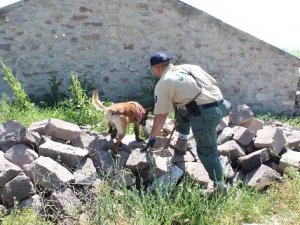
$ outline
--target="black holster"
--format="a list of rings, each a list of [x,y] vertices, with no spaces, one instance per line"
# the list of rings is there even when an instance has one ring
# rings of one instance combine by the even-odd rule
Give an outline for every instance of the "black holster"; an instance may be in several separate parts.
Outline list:
[[[201,112],[196,102],[194,101],[192,101],[185,105],[185,106],[187,109],[189,115],[194,116],[198,116],[202,113]]]

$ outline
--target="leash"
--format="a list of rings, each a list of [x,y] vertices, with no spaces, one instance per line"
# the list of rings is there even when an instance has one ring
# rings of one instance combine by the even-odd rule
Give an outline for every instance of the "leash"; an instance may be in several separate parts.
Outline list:
[[[164,145],[164,149],[168,148],[170,144],[172,136],[173,136],[175,129],[178,123],[178,119],[175,120],[177,121],[175,121],[173,129],[167,142],[165,146]]]

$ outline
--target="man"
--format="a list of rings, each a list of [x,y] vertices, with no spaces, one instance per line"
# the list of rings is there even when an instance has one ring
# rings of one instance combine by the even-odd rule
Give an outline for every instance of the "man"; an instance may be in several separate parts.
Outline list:
[[[217,145],[217,137],[216,126],[220,123],[221,119],[229,113],[230,103],[224,99],[215,79],[212,77],[199,66],[186,64],[173,66],[170,59],[165,53],[159,52],[151,56],[150,61],[152,72],[160,79],[155,87],[154,123],[148,140],[142,151],[144,151],[153,146],[155,142],[155,138],[163,127],[169,112],[175,112],[176,118],[178,122],[176,129],[179,133],[179,137],[174,147],[179,152],[185,154],[187,147],[187,139],[191,127],[197,146],[197,153],[209,175],[210,179],[214,181],[217,187],[222,188],[224,187],[223,177],[221,164],[218,156]]]

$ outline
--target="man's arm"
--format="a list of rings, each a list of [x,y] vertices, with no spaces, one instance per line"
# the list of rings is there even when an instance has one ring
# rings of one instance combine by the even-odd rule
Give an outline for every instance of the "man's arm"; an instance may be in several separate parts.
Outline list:
[[[142,152],[146,151],[149,147],[153,147],[153,146],[155,143],[156,136],[159,134],[161,129],[162,129],[167,117],[168,113],[164,113],[166,114],[156,114],[154,117],[154,121],[150,136],[149,137],[147,142],[141,150],[141,152]]]
[[[166,114],[158,114],[154,116],[154,121],[150,136],[151,137],[156,137],[160,132],[163,127],[165,122],[168,115],[168,113],[164,113]]]

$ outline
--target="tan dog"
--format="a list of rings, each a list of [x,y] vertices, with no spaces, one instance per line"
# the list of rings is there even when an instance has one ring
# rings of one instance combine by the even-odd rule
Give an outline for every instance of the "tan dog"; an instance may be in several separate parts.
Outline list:
[[[140,125],[145,126],[146,122],[148,118],[148,110],[145,109],[137,102],[132,101],[128,102],[116,103],[109,107],[104,106],[100,100],[99,101],[98,91],[97,89],[93,91],[92,98],[92,102],[94,106],[97,110],[104,111],[104,114],[108,122],[109,129],[108,131],[111,135],[112,139],[116,138],[116,143],[115,143],[113,151],[115,155],[118,155],[119,146],[123,143],[121,142],[125,135],[126,129],[129,123],[134,123],[134,129],[136,141],[143,141],[139,136],[139,129]]]

